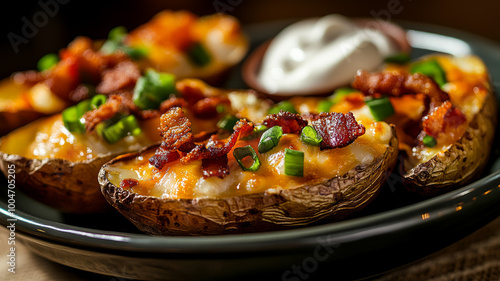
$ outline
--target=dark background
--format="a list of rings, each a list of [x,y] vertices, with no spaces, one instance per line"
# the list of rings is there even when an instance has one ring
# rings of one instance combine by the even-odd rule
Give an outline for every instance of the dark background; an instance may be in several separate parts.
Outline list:
[[[155,14],[164,9],[187,9],[199,15],[211,14],[222,10],[236,17],[244,24],[249,24],[283,19],[309,17],[337,13],[352,17],[378,17],[396,21],[405,20],[435,24],[454,28],[485,37],[500,43],[500,34],[498,21],[500,8],[500,1],[474,0],[449,0],[433,1],[411,0],[352,0],[348,1],[314,0],[305,1],[301,0],[274,1],[256,0],[196,0],[174,1],[146,0],[141,1],[123,0],[58,0],[67,4],[61,4],[55,0],[42,0],[38,1],[5,1],[0,13],[0,78],[6,77],[15,71],[34,69],[39,58],[48,52],[55,52],[64,47],[78,35],[84,35],[96,39],[105,38],[110,29],[118,25],[125,25],[129,30],[147,21]],[[8,37],[9,33],[21,36],[24,24],[23,17],[33,23],[33,16],[43,10],[41,3],[57,3],[58,11],[48,18],[46,25],[37,29],[34,36],[18,46],[18,52],[15,51]]]

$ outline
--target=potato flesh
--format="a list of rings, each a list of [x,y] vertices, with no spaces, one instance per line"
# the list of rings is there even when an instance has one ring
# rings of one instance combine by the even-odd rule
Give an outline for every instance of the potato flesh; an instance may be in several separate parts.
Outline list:
[[[267,191],[272,193],[284,189],[288,189],[308,183],[321,182],[334,177],[343,175],[358,165],[369,164],[375,159],[382,156],[387,149],[392,135],[390,126],[385,123],[372,121],[363,123],[367,129],[366,134],[358,138],[355,142],[344,148],[322,150],[318,147],[303,144],[300,140],[298,135],[287,134],[282,137],[278,146],[266,153],[258,155],[261,162],[261,168],[256,172],[243,172],[230,152],[228,156],[229,160],[230,174],[223,179],[212,177],[204,179],[202,175],[201,161],[194,161],[186,165],[176,161],[168,164],[160,171],[150,166],[148,160],[153,155],[154,150],[128,161],[119,161],[111,166],[107,167],[108,178],[113,185],[120,186],[122,179],[131,178],[139,180],[139,185],[130,188],[130,192],[164,198],[225,198]],[[304,177],[296,177],[284,175],[284,148],[289,148],[305,152]],[[248,141],[240,140],[235,147],[250,145],[257,151],[258,140]]]

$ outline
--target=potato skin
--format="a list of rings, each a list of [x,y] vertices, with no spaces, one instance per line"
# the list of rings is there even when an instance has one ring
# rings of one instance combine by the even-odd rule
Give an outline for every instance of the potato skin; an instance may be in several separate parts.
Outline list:
[[[100,192],[96,176],[101,166],[106,162],[113,158],[111,155],[77,163],[61,159],[30,159],[17,155],[13,155],[0,152],[0,169],[6,176],[9,165],[15,165],[16,187],[18,187],[28,195],[43,203],[67,213],[83,214],[86,213],[98,213],[111,210]]]
[[[133,158],[140,153],[132,153],[118,157],[109,162],[102,167],[99,174],[99,181],[102,192],[107,201],[142,231],[154,235],[201,235],[257,232],[303,226],[314,222],[339,220],[363,208],[376,196],[396,162],[398,142],[393,126],[393,135],[390,141],[390,145],[384,154],[368,165],[358,166],[342,176],[322,182],[273,193],[266,192],[221,199],[163,199],[158,197],[139,195],[112,184],[107,177],[107,167],[117,162]]]
[[[469,182],[481,174],[487,163],[494,137],[497,121],[497,102],[492,91],[489,92],[480,111],[471,121],[464,135],[454,144],[444,151],[437,154],[428,161],[420,164],[406,171],[403,177],[405,186],[411,192],[415,192],[427,196],[433,196],[444,193],[465,184]]]

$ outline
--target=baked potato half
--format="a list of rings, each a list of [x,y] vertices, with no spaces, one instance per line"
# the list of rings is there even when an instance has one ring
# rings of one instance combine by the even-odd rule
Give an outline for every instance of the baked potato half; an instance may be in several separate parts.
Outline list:
[[[0,136],[43,116],[48,116],[60,112],[65,108],[97,94],[108,95],[117,91],[130,90],[140,75],[149,69],[174,74],[178,78],[200,78],[214,85],[221,85],[229,69],[240,61],[246,53],[248,46],[247,40],[240,28],[239,22],[235,18],[225,15],[215,15],[198,17],[186,11],[163,11],[145,24],[128,33],[123,26],[112,29],[106,41],[94,41],[85,37],[78,37],[57,55],[49,54],[41,58],[37,65],[39,70],[14,73],[11,78],[5,79],[0,86],[0,121],[6,121],[0,130]]]
[[[91,104],[102,97],[101,105],[86,112],[83,116],[77,115],[71,116],[72,110],[81,108],[88,100],[82,102],[58,114],[35,121],[8,134],[0,139],[0,168],[6,176],[9,165],[15,165],[17,183],[19,188],[32,197],[64,212],[75,213],[83,213],[102,212],[110,207],[100,192],[97,176],[100,168],[104,163],[121,154],[140,150],[161,140],[157,130],[161,110],[167,110],[170,105],[182,106],[196,123],[193,127],[193,133],[205,131],[212,132],[219,130],[218,122],[229,114],[250,118],[262,118],[270,106],[270,102],[258,99],[252,92],[220,90],[211,87],[199,80],[186,79],[175,82],[177,89],[176,95],[172,95],[157,109],[139,110],[131,99],[131,94],[126,92],[112,95],[106,100],[105,96],[97,96],[90,100]],[[224,105],[222,109],[216,108],[217,104]]]
[[[191,143],[189,139],[188,120],[177,107],[163,115],[160,129],[166,137],[160,146],[149,147],[141,152],[119,156],[103,166],[99,174],[99,180],[102,192],[107,201],[142,231],[154,235],[200,235],[256,232],[304,226],[316,222],[339,220],[360,210],[374,199],[396,162],[398,144],[394,128],[386,123],[363,118],[361,110],[355,120],[352,113],[311,113],[300,115],[283,111],[267,116],[259,126],[242,119],[234,127],[234,132],[226,139],[218,135],[203,143]],[[344,139],[339,145],[331,144],[334,139]],[[254,128],[245,134],[246,125]],[[183,132],[171,138],[173,132]],[[346,141],[345,134],[353,137]],[[262,125],[267,129],[262,133]]]
[[[430,196],[440,194],[467,183],[479,175],[487,163],[495,133],[497,121],[497,103],[490,83],[487,68],[477,56],[455,57],[444,55],[435,55],[422,58],[404,65],[389,65],[385,71],[378,73],[359,72],[352,86],[371,96],[388,95],[393,106],[394,114],[385,120],[396,125],[403,162],[403,178],[405,186],[411,191]]]

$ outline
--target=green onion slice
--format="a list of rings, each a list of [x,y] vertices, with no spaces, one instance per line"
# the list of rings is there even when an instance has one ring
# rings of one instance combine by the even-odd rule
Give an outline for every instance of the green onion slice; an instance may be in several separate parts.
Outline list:
[[[90,110],[90,100],[84,100],[76,105],[66,108],[62,113],[63,124],[70,132],[75,133],[85,133],[85,125],[81,119],[86,112]]]
[[[319,146],[323,139],[322,138],[312,126],[306,126],[302,129],[300,137],[301,141],[307,144],[315,146]]]
[[[233,129],[236,124],[239,120],[240,119],[235,116],[230,114],[228,114],[218,121],[217,126],[218,127],[221,129],[226,130],[230,132],[233,132]]]
[[[334,103],[332,100],[326,99],[327,100],[323,100],[319,101],[317,108],[317,111],[320,112],[329,112],[331,107],[335,104]]]
[[[129,115],[120,119],[116,122],[113,121],[100,123],[96,128],[98,135],[109,143],[112,144],[122,139],[128,135],[136,136],[140,134],[141,130],[138,122],[134,115]]]
[[[410,71],[412,73],[420,73],[430,77],[441,87],[445,84],[447,83],[446,74],[442,67],[440,65],[435,59],[419,62],[413,64]]]
[[[243,140],[252,140],[257,138],[261,136],[265,130],[266,131],[268,128],[268,127],[264,125],[257,125],[259,126],[255,126],[252,133],[248,136],[243,138]]]
[[[199,67],[202,67],[207,65],[210,63],[211,59],[210,55],[208,51],[201,43],[197,42],[192,45],[186,52],[188,57],[193,64]]]
[[[159,107],[162,102],[170,97],[170,95],[176,94],[175,81],[175,76],[169,73],[165,73],[157,72],[151,69],[146,71],[145,75],[139,78],[135,85],[134,90],[133,98],[135,105],[139,107],[142,110],[151,109],[155,109]]]
[[[260,167],[261,163],[255,151],[252,146],[248,145],[246,145],[248,146],[235,148],[233,151],[233,155],[242,169],[245,171],[257,171]],[[252,158],[253,162],[250,166],[251,167],[246,167],[243,163],[242,159],[249,156]]]
[[[423,143],[426,147],[430,147],[431,148],[436,146],[437,144],[437,142],[435,138],[429,135],[426,135],[423,139]]]
[[[94,96],[93,96],[90,102],[90,106],[92,110],[95,109],[99,108],[102,105],[107,101],[107,96],[103,95],[96,95]]]
[[[368,106],[373,116],[375,121],[381,121],[391,116],[395,113],[394,109],[388,97],[381,97],[383,98],[365,100],[366,105]]]
[[[118,26],[114,28],[110,30],[110,31],[108,34],[108,38],[109,40],[118,41],[122,41],[126,36],[128,31],[127,30],[124,26]]]
[[[392,56],[387,57],[384,61],[387,63],[397,64],[402,65],[407,64],[411,59],[410,54],[402,52],[402,53],[397,54]]]
[[[341,102],[344,97],[354,92],[356,92],[356,90],[351,88],[339,88],[334,91],[334,92],[329,98],[333,103],[334,104]]]
[[[58,55],[51,53],[52,54],[47,54],[45,55],[38,61],[37,66],[38,70],[41,72],[45,70],[47,70],[53,67],[59,62],[59,58]]]
[[[304,165],[304,152],[290,149],[286,148],[285,151],[285,175],[301,177],[303,177]]]
[[[287,101],[283,101],[281,102],[280,102],[271,108],[270,109],[268,112],[268,114],[276,114],[280,112],[280,110],[281,110],[297,114],[298,113],[294,106],[291,102]]]
[[[264,153],[270,151],[270,150],[278,145],[279,141],[283,134],[282,128],[279,126],[275,126],[271,128],[266,130],[262,135],[259,142],[258,147],[258,152],[260,153]]]

